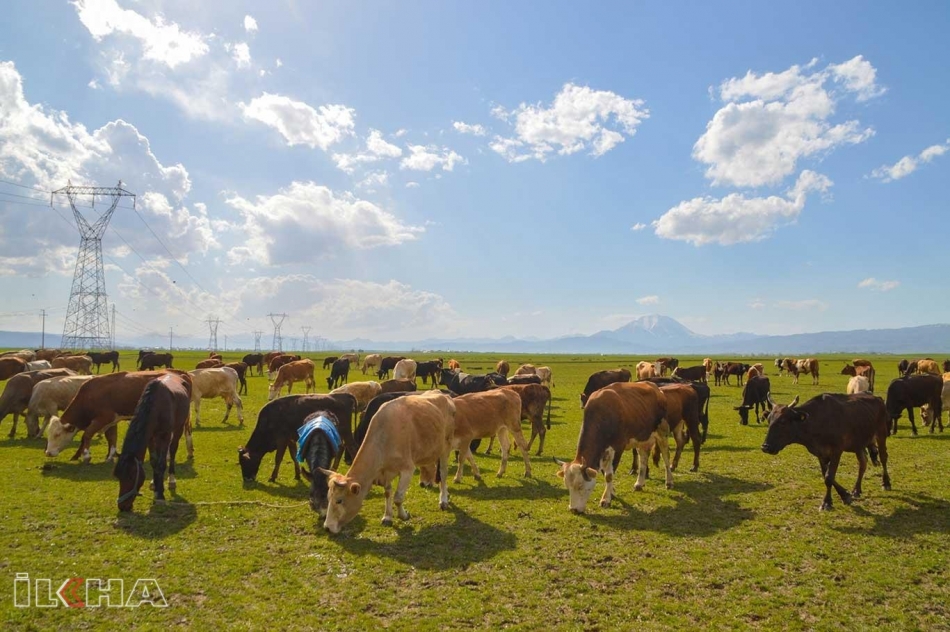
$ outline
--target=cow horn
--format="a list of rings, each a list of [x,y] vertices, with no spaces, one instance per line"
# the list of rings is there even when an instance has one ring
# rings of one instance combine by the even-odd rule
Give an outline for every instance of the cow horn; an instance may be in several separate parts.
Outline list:
[[[789,408],[794,407],[798,404],[799,400],[799,396],[797,394],[793,401],[789,404]]]
[[[772,404],[773,408],[775,405],[771,397],[771,393],[769,391],[767,394],[767,400],[771,406]]]
[[[562,461],[555,457],[552,457],[554,461],[557,465],[562,467],[567,464],[565,463],[567,462]]]
[[[334,475],[336,473],[331,470],[326,469],[324,468],[318,467],[317,470],[328,477],[330,477]]]

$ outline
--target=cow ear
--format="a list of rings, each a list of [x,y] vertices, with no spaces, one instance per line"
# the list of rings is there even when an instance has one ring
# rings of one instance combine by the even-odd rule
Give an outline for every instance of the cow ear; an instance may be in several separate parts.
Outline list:
[[[63,424],[63,427],[64,431],[69,432],[75,432],[76,430],[75,426],[71,425],[73,424],[65,423],[67,424]]]
[[[361,492],[361,487],[360,483],[356,482],[354,482],[349,485],[349,490],[352,495],[357,495]]]
[[[564,478],[565,474],[565,470],[563,468],[556,471],[556,476],[558,476],[560,478]]]
[[[586,472],[588,476],[591,480],[596,478],[598,473],[596,469],[592,468],[586,468]]]

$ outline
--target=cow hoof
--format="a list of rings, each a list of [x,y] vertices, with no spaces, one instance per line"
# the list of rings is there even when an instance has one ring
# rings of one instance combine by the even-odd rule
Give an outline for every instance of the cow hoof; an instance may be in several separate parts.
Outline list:
[[[860,499],[862,495],[861,491],[856,489],[851,492],[851,498],[854,499]]]
[[[173,492],[177,489],[177,483],[175,482],[169,482],[168,485],[169,490]]]
[[[842,502],[846,505],[851,505],[853,501],[853,495],[846,494],[842,499]]]
[[[439,509],[444,511],[449,509],[449,503],[447,502],[443,503],[441,501],[439,507],[441,508]]]
[[[699,466],[695,466],[691,468],[690,467],[690,472],[697,472],[699,468],[697,467]]]
[[[149,487],[150,491],[154,491],[155,489],[154,483],[150,483]]]
[[[164,505],[166,501],[165,500],[163,497],[161,498],[155,498],[154,500],[154,504]]]
[[[478,475],[473,475],[474,480],[479,481],[477,482],[482,482],[482,478],[479,473]],[[456,481],[459,482],[461,481]]]
[[[489,449],[487,449],[484,454],[487,455],[491,455],[492,453],[493,452]]]
[[[824,502],[820,507],[820,511],[829,511],[833,509],[832,504],[829,502]]]
[[[385,526],[389,527],[393,526],[393,522],[392,519],[388,518],[383,518],[381,522],[383,526]]]
[[[883,484],[882,487],[884,491],[891,491],[891,485],[889,484]]]
[[[600,506],[603,508],[608,508],[610,504],[610,501],[608,500],[601,500],[600,502]]]
[[[267,480],[269,480],[269,482],[274,483],[276,482],[276,477],[271,477]]]
[[[400,513],[399,518],[401,520],[406,521],[410,520],[411,516],[409,512],[408,511],[404,511]]]
[[[635,491],[639,492],[643,491],[643,486],[641,485],[635,485],[634,490],[635,488]]]
[[[673,488],[673,483],[668,483],[667,482],[666,487],[668,490],[672,490]]]
[[[12,439],[15,438],[15,432],[11,431],[8,435],[8,438]]]

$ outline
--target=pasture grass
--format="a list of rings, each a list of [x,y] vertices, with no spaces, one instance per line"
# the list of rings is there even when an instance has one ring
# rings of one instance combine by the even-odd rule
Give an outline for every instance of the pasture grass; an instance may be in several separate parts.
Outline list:
[[[552,368],[556,385],[552,424],[543,458],[532,457],[535,478],[523,480],[517,458],[504,479],[495,479],[498,456],[476,455],[486,482],[450,484],[451,510],[439,511],[437,492],[412,485],[406,503],[412,520],[382,527],[383,490],[373,489],[359,516],[338,537],[327,536],[307,503],[308,485],[296,481],[286,457],[277,483],[266,482],[274,455],[265,457],[257,484],[243,485],[235,451],[249,436],[266,397],[267,378],[249,377],[245,428],[222,424],[223,401],[203,403],[204,425],[195,431],[195,460],[188,464],[179,453],[178,492],[173,504],[154,505],[146,485],[131,514],[119,515],[114,507],[117,491],[103,437],[92,442],[93,463],[69,462],[70,448],[53,460],[42,455],[43,442],[21,438],[7,439],[9,418],[2,424],[0,444],[0,581],[4,629],[192,628],[197,629],[588,629],[946,629],[950,623],[950,482],[950,433],[912,437],[905,417],[889,446],[893,492],[881,491],[879,468],[869,468],[864,497],[846,508],[835,495],[835,510],[818,512],[824,489],[815,459],[795,445],[774,457],[760,452],[766,425],[741,426],[732,407],[741,403],[737,386],[712,386],[711,423],[698,474],[687,471],[692,458],[685,454],[670,492],[655,469],[643,492],[634,493],[629,454],[624,455],[613,505],[605,510],[596,505],[604,484],[601,476],[585,516],[572,515],[552,458],[572,459],[582,417],[578,397],[590,372],[620,366],[634,367],[640,357],[508,356],[513,366],[525,360]],[[171,606],[166,609],[13,609],[13,575],[24,572],[59,584],[68,577],[125,578],[127,591],[137,577],[156,578]],[[845,356],[822,356],[820,387],[804,376],[796,387],[764,358],[776,402],[844,390],[847,378],[839,374]],[[480,373],[491,368],[499,355],[455,354],[465,370]],[[899,358],[876,356],[878,395],[883,395]],[[857,473],[856,459],[845,454],[838,478],[849,490]],[[191,368],[205,353],[175,352],[176,368]],[[122,355],[123,366],[134,366],[131,354]],[[699,359],[680,358],[686,367]],[[226,362],[244,354],[227,353]]]

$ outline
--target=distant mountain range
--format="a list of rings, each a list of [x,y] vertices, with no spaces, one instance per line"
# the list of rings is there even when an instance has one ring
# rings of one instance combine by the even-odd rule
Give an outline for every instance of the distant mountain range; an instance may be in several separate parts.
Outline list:
[[[376,342],[365,338],[330,342],[332,349],[360,349],[378,351],[430,350],[523,353],[623,354],[685,354],[802,355],[816,353],[884,353],[903,354],[926,353],[950,353],[950,324],[938,324],[904,328],[824,332],[778,336],[766,336],[742,332],[733,334],[709,336],[695,333],[674,319],[664,315],[647,315],[634,320],[614,330],[604,330],[588,336],[576,335],[547,339],[504,337],[500,338],[430,339],[411,341]],[[35,332],[0,332],[0,348],[26,347],[34,348],[40,345],[40,334]],[[126,347],[161,347],[168,342],[162,336],[120,340],[118,345]],[[230,341],[230,348],[252,348],[252,341],[238,338]],[[60,337],[47,335],[47,346],[56,346]]]

